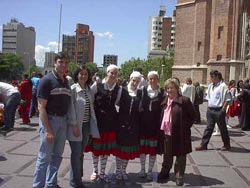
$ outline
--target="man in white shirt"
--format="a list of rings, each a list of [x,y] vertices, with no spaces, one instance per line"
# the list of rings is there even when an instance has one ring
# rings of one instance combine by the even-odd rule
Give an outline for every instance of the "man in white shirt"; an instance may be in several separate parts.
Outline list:
[[[0,100],[4,105],[4,125],[1,129],[1,131],[9,131],[14,128],[15,117],[15,113],[18,106],[20,102],[21,97],[19,92],[17,88],[16,88],[10,84],[4,82],[0,82]]]
[[[207,150],[207,146],[212,135],[215,125],[215,123],[217,123],[221,133],[222,140],[224,144],[222,148],[220,149],[223,151],[229,151],[231,148],[230,144],[230,140],[227,128],[225,119],[226,111],[228,105],[231,100],[231,95],[226,84],[222,81],[222,76],[220,72],[216,70],[210,72],[210,75],[212,83],[208,85],[208,90],[206,99],[208,100],[207,119],[207,126],[204,132],[200,146],[194,148],[198,151],[203,150]]]
[[[182,91],[182,95],[188,97],[192,103],[194,103],[195,95],[195,88],[192,84],[192,80],[191,78],[187,78],[186,81],[186,82],[183,86],[181,90]]]

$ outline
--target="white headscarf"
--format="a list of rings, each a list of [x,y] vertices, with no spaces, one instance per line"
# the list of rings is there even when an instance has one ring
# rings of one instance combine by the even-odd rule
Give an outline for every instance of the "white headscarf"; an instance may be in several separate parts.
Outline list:
[[[157,71],[149,71],[147,77],[148,78],[152,75],[158,76],[157,77],[157,79],[159,79],[159,75]]]
[[[133,78],[137,78],[141,80],[142,75],[141,74],[141,73],[137,71],[133,71],[130,76],[130,80]]]
[[[132,90],[131,87],[131,83],[132,81],[131,80],[134,78],[138,80],[140,81],[138,82],[140,82],[142,75],[141,76],[140,72],[136,71],[133,71],[130,76],[130,83],[129,81],[128,87],[128,91],[130,96],[136,96],[137,94],[137,88],[134,89],[136,90]]]
[[[118,66],[114,65],[115,64],[110,64],[107,68],[107,72],[108,72],[113,69],[119,70]]]

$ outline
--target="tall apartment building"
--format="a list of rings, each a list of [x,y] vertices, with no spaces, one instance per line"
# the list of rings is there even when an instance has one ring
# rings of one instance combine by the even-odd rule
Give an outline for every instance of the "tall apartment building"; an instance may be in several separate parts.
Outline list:
[[[74,34],[73,36],[67,35],[63,35],[62,40],[62,51],[67,52],[67,53],[69,56],[71,62],[74,61],[75,61],[75,42],[76,38]]]
[[[155,57],[159,56],[161,57],[167,55],[167,51],[171,48],[174,48],[175,24],[175,18],[167,17],[165,17],[166,10],[164,6],[161,6],[160,9],[158,16],[150,16],[149,23],[149,28],[148,49],[148,57]]]
[[[77,64],[85,64],[88,62],[93,62],[94,60],[94,37],[93,32],[89,30],[89,26],[87,25],[82,24],[78,24],[77,23],[76,28],[75,33],[77,34],[72,36],[64,35],[63,34],[62,51],[67,52],[69,52],[68,53],[72,62],[73,59]]]
[[[117,65],[118,61],[118,56],[116,55],[104,55],[103,60],[103,65],[107,67],[108,65],[112,64]]]
[[[30,66],[35,65],[35,41],[36,35],[34,27],[25,27],[23,23],[19,22],[15,19],[11,19],[11,20],[8,24],[3,24],[2,33],[2,53],[12,53],[20,55],[24,64],[24,71],[28,70]]]
[[[53,51],[49,52],[45,52],[45,59],[44,68],[52,68],[53,70],[55,59],[56,53]]]
[[[173,70],[173,76],[178,77],[182,83],[187,77],[191,77],[194,81],[198,81],[203,84],[211,83],[209,74],[211,70],[219,70],[223,75],[225,82],[227,82],[232,79],[238,80],[245,77],[245,60],[247,44],[246,35],[247,37],[247,28],[250,27],[249,20],[250,13],[249,8],[249,1],[239,0],[208,0],[204,1],[182,0],[178,0],[176,8],[176,27],[175,50],[175,56]]]
[[[89,30],[89,26],[87,25],[81,24],[77,24],[76,29],[76,37],[75,54],[75,58],[77,63],[80,64],[85,64],[88,62],[93,62],[94,60],[94,37],[93,32]]]
[[[175,36],[176,22],[176,9],[175,11],[174,9],[172,18],[171,31],[171,37],[170,42],[171,40],[170,45],[170,49],[174,49],[175,47]]]
[[[118,63],[118,56],[116,55],[104,55],[103,58],[103,66],[105,73],[106,71],[108,66],[111,64],[117,65]]]

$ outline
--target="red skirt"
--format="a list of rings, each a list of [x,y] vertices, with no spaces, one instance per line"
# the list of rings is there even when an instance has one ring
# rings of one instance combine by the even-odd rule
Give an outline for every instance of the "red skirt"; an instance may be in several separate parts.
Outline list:
[[[85,148],[85,152],[91,152],[95,155],[94,156],[106,155],[115,154],[116,152],[116,135],[115,131],[108,131],[110,132],[105,132],[100,134],[100,138],[93,138],[91,135],[89,138],[87,146]]]
[[[232,105],[229,106],[226,116],[229,117],[239,116],[238,117],[241,115],[241,109],[240,104],[236,101],[235,100],[232,104]]]
[[[117,149],[114,155],[117,157],[118,157],[124,160],[132,160],[136,158],[139,158],[140,156],[140,146],[138,145],[136,146],[117,146]]]
[[[141,154],[145,154],[156,155],[157,153],[157,149],[158,139],[154,137],[149,137],[141,136],[140,141],[140,152]]]

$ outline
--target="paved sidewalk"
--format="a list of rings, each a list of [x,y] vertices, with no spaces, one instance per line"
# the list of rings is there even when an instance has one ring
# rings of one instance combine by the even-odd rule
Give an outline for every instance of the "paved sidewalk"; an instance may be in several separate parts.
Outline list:
[[[194,151],[188,156],[186,172],[184,180],[184,186],[191,187],[216,187],[245,188],[250,187],[250,132],[244,132],[239,129],[234,128],[229,130],[232,148],[231,152],[218,150],[222,145],[221,136],[215,136],[212,137],[207,151]],[[0,187],[7,188],[28,188],[32,187],[33,174],[35,166],[37,153],[39,145],[38,122],[38,118],[36,117],[31,119],[31,125],[20,125],[21,120],[17,118],[14,131],[10,132],[5,136],[0,133]],[[153,168],[154,174],[153,182],[148,182],[144,179],[139,179],[138,174],[140,167],[139,159],[134,160],[129,162],[127,170],[131,181],[126,182],[117,182],[113,180],[109,185],[102,182],[90,182],[89,178],[92,171],[92,166],[91,153],[85,154],[84,169],[84,182],[87,188],[118,188],[122,187],[141,188],[153,188],[176,187],[174,179],[173,171],[171,171],[170,178],[168,182],[160,184],[156,182],[159,170],[160,172],[162,157],[157,155],[157,162]],[[59,185],[65,188],[69,187],[69,169],[70,149],[67,142],[63,156],[63,160],[58,175]],[[202,125],[193,125],[192,132],[193,148],[199,145],[201,137],[206,126],[206,120],[205,116],[207,103],[205,103],[201,105]],[[113,155],[108,159],[107,172],[111,178],[115,168],[115,161]],[[237,118],[229,119],[229,124],[233,126],[237,125]]]

